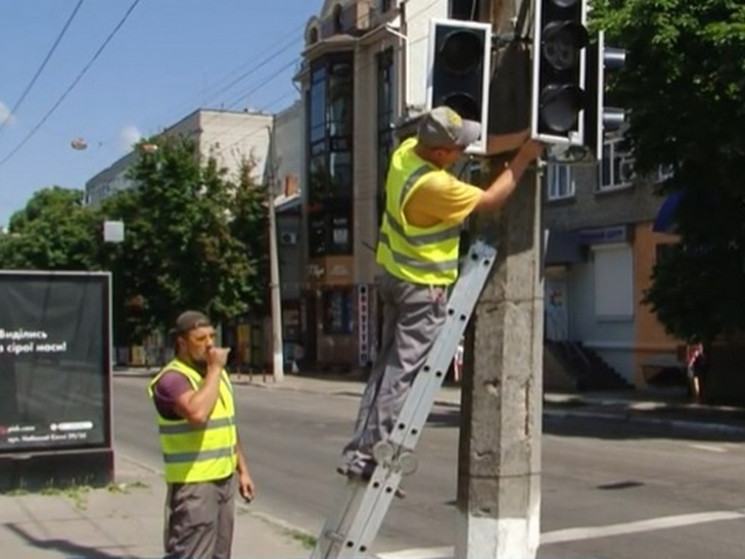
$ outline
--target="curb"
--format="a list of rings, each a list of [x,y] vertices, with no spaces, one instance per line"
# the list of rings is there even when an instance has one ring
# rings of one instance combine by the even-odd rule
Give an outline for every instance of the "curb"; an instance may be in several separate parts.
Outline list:
[[[658,418],[654,417],[639,417],[629,412],[615,413],[570,411],[543,409],[543,418],[564,419],[599,419],[609,421],[623,422],[632,424],[659,426],[695,432],[715,433],[737,435],[745,435],[745,426],[740,426],[718,423],[708,423],[687,420]]]

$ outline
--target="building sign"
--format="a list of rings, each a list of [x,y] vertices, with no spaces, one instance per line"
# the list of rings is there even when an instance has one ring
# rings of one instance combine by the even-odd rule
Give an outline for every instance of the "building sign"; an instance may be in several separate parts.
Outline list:
[[[582,229],[578,231],[578,235],[580,244],[588,245],[607,244],[629,242],[629,228],[626,224],[608,227]]]
[[[363,284],[358,286],[357,290],[358,300],[358,360],[361,367],[365,367],[370,359],[370,323],[369,300],[369,287]]]
[[[104,274],[19,272],[15,273],[0,273],[0,453],[111,446],[110,398],[110,328],[109,305],[110,275]]]

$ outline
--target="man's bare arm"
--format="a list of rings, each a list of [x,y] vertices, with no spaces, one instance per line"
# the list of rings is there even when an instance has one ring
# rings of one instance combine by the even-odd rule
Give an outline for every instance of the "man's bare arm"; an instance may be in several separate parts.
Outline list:
[[[508,165],[484,191],[481,197],[474,208],[474,211],[483,211],[496,209],[502,206],[513,192],[528,165],[541,154],[544,146],[539,142],[529,140],[523,144],[518,152]]]

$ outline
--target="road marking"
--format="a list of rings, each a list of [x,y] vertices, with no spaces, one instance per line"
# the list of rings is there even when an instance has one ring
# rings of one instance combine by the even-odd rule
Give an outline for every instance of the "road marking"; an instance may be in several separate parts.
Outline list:
[[[701,450],[706,450],[704,451],[723,453],[727,452],[727,449],[717,446],[712,445],[694,444],[687,445],[691,448]]]
[[[638,521],[602,526],[573,528],[555,531],[542,534],[541,544],[549,544],[592,539],[672,528],[718,521],[741,519],[745,517],[745,513],[734,511],[714,511],[708,512],[661,517]]]
[[[541,545],[545,545],[591,539],[659,530],[706,523],[719,521],[734,520],[745,518],[745,513],[734,511],[713,511],[707,512],[661,517],[638,521],[601,526],[564,529],[545,533],[541,535]],[[377,559],[452,559],[454,555],[454,547],[438,547],[436,548],[419,548],[379,554]]]

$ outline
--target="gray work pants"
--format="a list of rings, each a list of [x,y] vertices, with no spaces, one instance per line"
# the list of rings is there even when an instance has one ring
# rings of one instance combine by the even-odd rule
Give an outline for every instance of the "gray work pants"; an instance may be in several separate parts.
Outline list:
[[[380,349],[371,371],[361,403],[352,440],[344,449],[342,463],[346,465],[370,463],[373,446],[390,435],[416,375],[424,364],[428,352],[445,321],[447,292],[444,287],[411,284],[387,274],[378,278],[378,294],[383,306],[383,325]]]
[[[232,546],[235,504],[235,475],[223,480],[195,483],[169,483],[167,492],[164,542],[166,559],[230,559]]]

